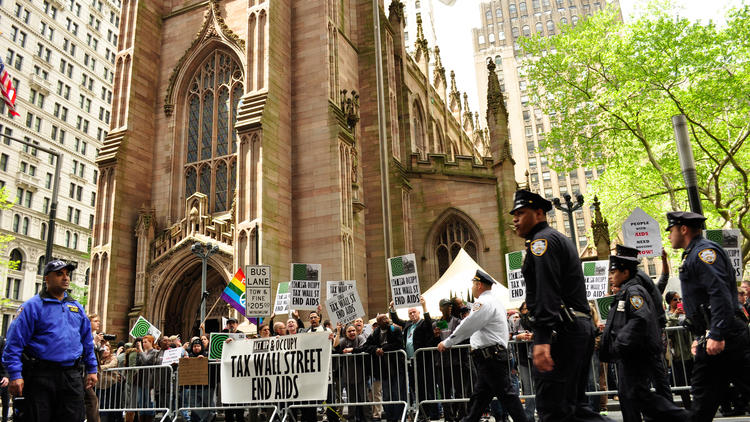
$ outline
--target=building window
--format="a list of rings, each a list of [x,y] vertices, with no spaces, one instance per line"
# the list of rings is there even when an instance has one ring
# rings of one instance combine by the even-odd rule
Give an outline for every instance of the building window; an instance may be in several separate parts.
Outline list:
[[[235,166],[236,138],[234,127],[236,112],[243,91],[241,66],[224,51],[216,51],[206,58],[194,76],[191,84],[186,105],[188,111],[186,163],[185,170],[185,191],[186,197],[197,191],[204,193],[209,197],[211,212],[223,212],[229,209],[230,202],[234,194]]]
[[[10,276],[7,280],[6,289],[6,298],[16,300],[20,300],[20,294],[21,280],[16,278],[10,278]]]
[[[442,275],[448,268],[459,252],[462,248],[476,261],[478,261],[478,247],[477,236],[467,222],[455,215],[448,218],[441,229],[439,230],[435,245],[435,256],[438,266],[438,277]]]
[[[42,276],[46,264],[45,260],[45,256],[40,256],[38,260],[37,271],[37,275],[38,275]]]
[[[12,250],[9,257],[9,261],[13,262],[13,267],[15,271],[22,271],[23,269],[23,256],[20,250],[16,248]]]

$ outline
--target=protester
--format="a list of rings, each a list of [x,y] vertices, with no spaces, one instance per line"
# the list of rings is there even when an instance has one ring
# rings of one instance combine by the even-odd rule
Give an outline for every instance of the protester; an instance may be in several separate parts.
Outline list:
[[[96,392],[99,401],[104,409],[109,409],[118,408],[120,401],[120,389],[121,376],[120,372],[108,370],[118,367],[118,362],[116,356],[112,353],[111,348],[108,342],[105,341],[100,344],[99,377]],[[120,419],[115,412],[100,411],[99,417],[102,422],[114,422]]]
[[[531,382],[532,376],[531,372],[532,346],[533,334],[528,325],[528,318],[529,314],[528,307],[524,300],[519,307],[518,317],[513,325],[509,325],[511,338],[516,341],[514,343],[517,352],[518,370],[521,387],[524,395],[529,395],[533,394],[532,384]],[[524,407],[527,418],[530,422],[534,420],[535,402],[534,398],[529,398],[525,400]]]
[[[694,212],[671,212],[667,214],[669,239],[673,248],[684,249],[680,277],[685,313],[689,322],[688,327],[697,338],[691,346],[694,357],[692,383],[694,422],[711,421],[715,415],[721,396],[730,382],[743,392],[750,395],[750,335],[747,324],[742,322],[738,315],[737,286],[734,271],[727,253],[720,245],[703,237],[702,233],[705,217]]]
[[[269,325],[266,323],[262,323],[258,328],[258,335],[261,339],[262,338],[270,337],[271,333]]]
[[[571,420],[588,421],[609,420],[588,408],[585,392],[594,344],[594,330],[586,297],[585,283],[578,251],[569,238],[548,225],[545,214],[553,208],[551,202],[537,194],[524,190],[516,191],[511,213],[516,234],[526,240],[526,254],[522,269],[526,285],[526,298],[530,313],[534,320],[533,332],[534,336],[533,356],[537,411],[542,422]]]
[[[363,347],[365,352],[373,355],[373,373],[375,378],[381,382],[383,401],[406,401],[406,393],[403,388],[406,368],[401,364],[403,360],[395,353],[387,353],[404,349],[402,330],[392,324],[388,316],[384,314],[379,314],[376,319],[377,327],[366,341]],[[400,418],[400,411],[401,405],[390,404],[383,406],[385,417],[388,422],[394,422]]]
[[[652,393],[649,385],[657,375],[659,367],[656,363],[663,355],[658,317],[654,310],[651,293],[637,279],[637,259],[629,256],[610,256],[609,278],[610,282],[620,287],[620,291],[615,297],[601,340],[600,357],[603,361],[616,363],[618,376],[618,390],[624,422],[641,422],[642,415],[653,420],[680,422],[688,419],[690,414],[657,392]]]
[[[9,391],[14,396],[23,396],[25,421],[48,421],[54,419],[74,422],[81,421],[85,418],[84,389],[92,389],[97,384],[97,364],[90,324],[83,307],[66,292],[70,287],[70,275],[77,265],[56,259],[47,263],[44,269],[44,285],[41,291],[23,304],[10,326],[2,359],[10,378]],[[81,375],[84,365],[86,373],[85,380]],[[30,358],[22,361],[22,353]]]
[[[439,378],[438,383],[443,394],[447,398],[464,398],[468,396],[469,378],[469,358],[465,349],[460,349],[449,354],[441,354],[437,356],[435,364]],[[440,299],[439,304],[441,315],[434,324],[440,334],[440,341],[447,339],[462,321],[453,315],[453,301],[449,299]],[[467,408],[465,403],[443,403],[443,410],[446,421],[459,421],[466,415]],[[463,305],[463,301],[457,297],[456,305]]]
[[[668,330],[668,340],[670,355],[672,360],[671,369],[675,387],[689,387],[691,382],[691,374],[693,366],[693,357],[690,350],[692,339],[690,333],[682,327],[685,317],[685,313],[682,304],[682,300],[678,292],[674,291],[670,291],[666,293],[665,299],[669,307],[667,311],[667,327],[680,327],[680,330]],[[683,406],[687,409],[691,408],[691,396],[689,390],[684,390],[677,393],[681,396]]]

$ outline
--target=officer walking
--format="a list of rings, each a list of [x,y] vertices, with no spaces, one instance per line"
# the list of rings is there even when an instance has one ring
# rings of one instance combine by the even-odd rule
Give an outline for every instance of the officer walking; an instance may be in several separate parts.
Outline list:
[[[537,411],[542,422],[579,421],[610,421],[589,408],[585,395],[594,343],[595,333],[587,300],[581,262],[576,249],[570,239],[548,225],[545,214],[552,209],[552,203],[537,194],[526,190],[518,190],[515,195],[512,211],[514,228],[517,235],[526,239],[526,255],[522,269],[527,288],[526,297],[534,337],[533,356]]]
[[[470,313],[449,337],[438,344],[438,351],[443,352],[470,336],[471,357],[476,368],[477,376],[469,404],[469,412],[462,422],[478,422],[495,395],[505,409],[509,413],[514,422],[527,421],[518,393],[511,384],[508,364],[509,356],[507,345],[509,334],[505,310],[492,295],[491,291],[494,281],[490,276],[479,269],[472,280],[472,295],[476,298]]]
[[[637,278],[638,259],[632,257],[610,256],[609,282],[620,289],[615,296],[604,331],[600,348],[600,360],[616,363],[618,378],[618,389],[624,422],[641,422],[641,414],[654,420],[679,422],[687,420],[690,414],[657,392],[652,393],[648,385],[654,377],[662,354],[661,335],[650,293],[642,286]]]
[[[648,302],[652,307],[653,315],[657,320],[659,332],[659,346],[661,350],[659,354],[654,356],[654,362],[652,382],[656,392],[669,401],[673,401],[673,398],[669,383],[667,371],[664,359],[664,351],[661,331],[666,327],[666,313],[663,304],[662,294],[660,290],[647,274],[636,267],[633,277],[637,283],[641,285],[645,290],[650,299]],[[635,258],[637,263],[638,249],[618,244],[616,247],[616,255],[618,256]],[[647,416],[645,419],[650,420]]]
[[[11,395],[24,397],[25,414],[26,420],[34,422],[65,421],[77,422],[84,420],[84,388],[93,388],[97,381],[97,365],[89,320],[82,306],[66,293],[70,283],[70,273],[76,268],[75,264],[65,262],[61,260],[52,260],[45,266],[44,275],[46,286],[41,292],[25,302],[19,310],[16,318],[9,328],[3,362],[9,374]],[[81,372],[85,365],[86,372],[85,385]]]
[[[695,357],[692,375],[693,411],[693,422],[712,421],[721,399],[730,382],[745,396],[750,396],[750,336],[747,325],[742,323],[740,317],[736,314],[738,310],[737,287],[733,268],[726,252],[718,244],[703,237],[701,232],[706,217],[692,212],[668,212],[667,217],[670,242],[673,248],[684,249],[680,275],[684,309],[687,317],[687,326],[696,337],[691,347]]]

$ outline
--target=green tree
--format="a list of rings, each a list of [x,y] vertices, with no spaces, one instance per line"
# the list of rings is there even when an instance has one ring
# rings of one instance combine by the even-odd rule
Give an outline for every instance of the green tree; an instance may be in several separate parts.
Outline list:
[[[19,263],[16,261],[11,261],[6,258],[6,249],[9,242],[15,238],[11,235],[4,235],[0,234],[0,267],[4,267],[10,269],[17,269]],[[1,187],[0,190],[0,210],[10,209],[14,204],[9,201],[5,187]],[[4,307],[11,300],[3,296],[0,300],[0,307]],[[8,282],[6,277],[5,283]]]
[[[551,118],[552,126],[542,146],[550,155],[554,169],[562,172],[581,165],[588,167],[606,167],[606,172],[591,186],[602,202],[604,211],[612,226],[618,226],[636,205],[664,223],[666,211],[689,209],[670,118],[677,114],[686,114],[697,167],[700,195],[709,228],[740,228],[744,238],[742,247],[743,263],[747,263],[750,250],[750,191],[748,180],[750,153],[746,142],[750,131],[750,6],[729,11],[725,28],[671,17],[669,5],[652,4],[649,13],[628,24],[622,22],[618,11],[610,9],[580,21],[575,27],[564,27],[559,35],[544,38],[538,37],[521,40],[528,58],[525,63],[531,91],[539,93],[531,101]]]

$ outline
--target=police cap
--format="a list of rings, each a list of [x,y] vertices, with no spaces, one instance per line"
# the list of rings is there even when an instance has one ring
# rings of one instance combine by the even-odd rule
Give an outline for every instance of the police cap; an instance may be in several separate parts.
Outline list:
[[[477,270],[475,275],[472,280],[473,281],[478,281],[482,283],[490,286],[495,283],[494,279],[488,274],[485,272],[481,270]]]
[[[538,194],[522,189],[515,192],[513,207],[509,213],[512,214],[519,209],[525,207],[536,209],[541,209],[546,213],[552,209],[552,203]]]
[[[669,212],[666,214],[667,218],[667,224],[666,231],[669,231],[670,228],[676,225],[682,225],[690,227],[698,228],[702,228],[703,224],[706,219],[703,215],[697,213],[686,211],[678,211],[674,212]]]
[[[614,255],[609,257],[609,270],[618,270],[622,271],[627,270],[631,270],[633,273],[637,268],[638,264],[638,260],[636,258],[625,256],[620,256]]]
[[[616,254],[617,256],[637,258],[639,253],[638,249],[631,247],[623,245],[618,244],[617,246],[616,244]]]
[[[77,268],[77,263],[68,263],[62,260],[57,259],[53,259],[46,264],[44,271],[45,276],[51,272],[58,271],[64,268],[68,268],[68,274]]]

